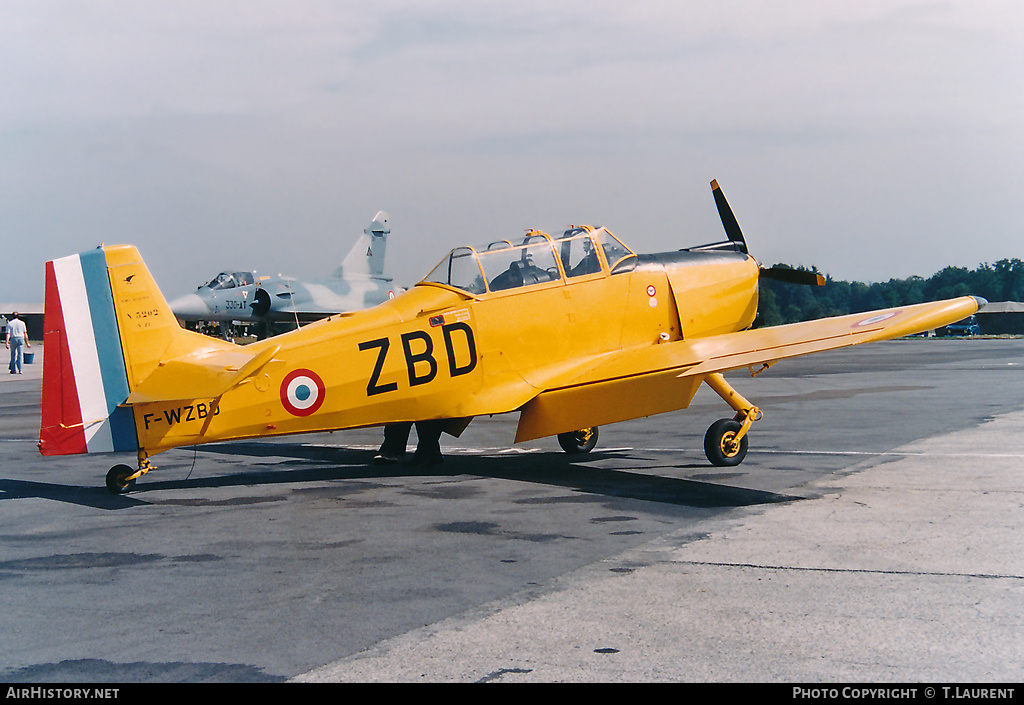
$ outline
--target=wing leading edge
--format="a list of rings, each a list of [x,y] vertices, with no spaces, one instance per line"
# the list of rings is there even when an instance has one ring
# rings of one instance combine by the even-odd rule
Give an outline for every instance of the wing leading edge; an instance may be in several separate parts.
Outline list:
[[[985,303],[983,299],[967,296],[958,298],[785,325],[616,351],[596,360],[592,359],[550,381],[545,390],[523,406],[516,438],[518,442],[600,425],[686,408],[706,376],[741,368],[772,364],[783,359],[870,342],[893,339],[937,328],[969,316]]]

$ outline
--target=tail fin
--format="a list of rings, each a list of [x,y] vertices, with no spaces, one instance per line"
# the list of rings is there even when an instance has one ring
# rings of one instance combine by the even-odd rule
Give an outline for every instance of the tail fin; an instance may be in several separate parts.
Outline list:
[[[269,363],[280,347],[270,340],[244,347],[182,329],[134,246],[105,247],[46,263],[44,332],[43,393],[39,449],[45,455],[52,455],[141,450],[142,443],[133,405],[191,399],[216,399]],[[161,440],[150,437],[148,452],[159,451]]]
[[[333,276],[337,278],[344,277],[381,277],[383,273],[387,236],[390,232],[388,215],[383,211],[379,211],[349,252]]]
[[[129,395],[127,372],[119,333],[105,250],[95,250],[46,263],[44,325],[43,395],[39,449],[44,456],[95,452],[136,451],[138,444],[133,413],[130,407],[119,406]]]

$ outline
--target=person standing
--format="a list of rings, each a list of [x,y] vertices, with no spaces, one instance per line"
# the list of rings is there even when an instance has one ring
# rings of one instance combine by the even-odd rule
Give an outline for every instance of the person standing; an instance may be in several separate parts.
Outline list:
[[[415,422],[417,434],[417,447],[410,465],[430,467],[444,462],[439,442],[440,436],[444,428],[444,420],[433,420]],[[405,457],[409,437],[413,424],[408,421],[384,425],[384,441],[373,460],[374,465],[391,464],[399,462]]]
[[[10,350],[11,354],[9,368],[10,374],[22,374],[23,352],[23,347],[32,347],[28,339],[26,324],[18,318],[18,312],[14,312],[6,327],[6,333],[5,346]]]

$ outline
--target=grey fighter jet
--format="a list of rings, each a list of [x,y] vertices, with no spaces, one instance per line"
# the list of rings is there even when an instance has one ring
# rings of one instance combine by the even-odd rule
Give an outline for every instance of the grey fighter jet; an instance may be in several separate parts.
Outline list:
[[[387,236],[390,231],[387,214],[380,210],[330,278],[310,281],[302,281],[282,276],[259,276],[255,271],[222,272],[195,292],[169,302],[173,313],[183,323],[200,322],[243,323],[290,322],[297,324],[333,315],[371,307],[392,298],[404,289],[392,285],[392,279],[382,276]]]

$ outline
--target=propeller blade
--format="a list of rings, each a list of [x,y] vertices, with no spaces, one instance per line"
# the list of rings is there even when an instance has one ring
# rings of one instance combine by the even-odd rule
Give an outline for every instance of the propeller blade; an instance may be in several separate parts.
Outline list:
[[[715,201],[726,233],[730,241],[736,245],[736,250],[746,254],[748,252],[746,244],[740,228],[731,208],[722,192],[717,180],[713,180],[711,184]]]
[[[795,284],[817,286],[825,286],[825,279],[822,275],[812,271],[792,269],[784,267],[772,267],[760,269],[760,276],[769,279]]]

